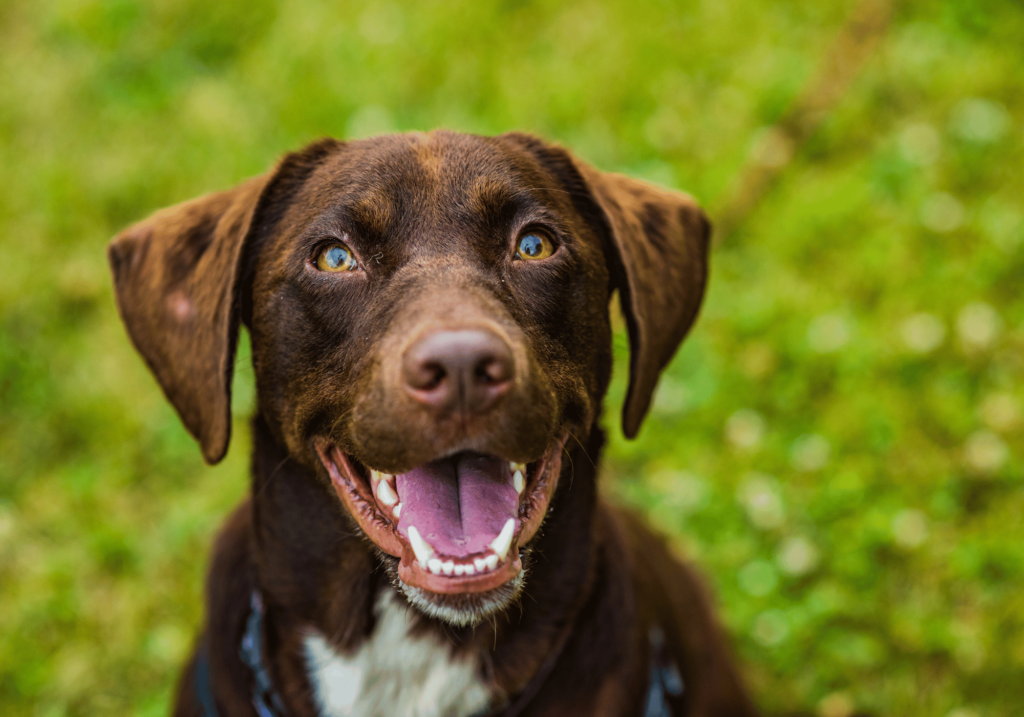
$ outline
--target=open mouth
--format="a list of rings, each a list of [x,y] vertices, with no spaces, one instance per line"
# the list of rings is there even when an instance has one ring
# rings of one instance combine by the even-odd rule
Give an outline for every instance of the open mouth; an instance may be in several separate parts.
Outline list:
[[[551,444],[539,460],[522,465],[496,456],[463,451],[419,466],[406,473],[391,475],[371,470],[333,444],[317,441],[316,448],[340,498],[365,533],[383,551],[399,559],[398,576],[407,585],[438,593],[473,593],[492,590],[515,578],[523,570],[518,550],[532,539],[542,522],[558,481],[565,436]]]

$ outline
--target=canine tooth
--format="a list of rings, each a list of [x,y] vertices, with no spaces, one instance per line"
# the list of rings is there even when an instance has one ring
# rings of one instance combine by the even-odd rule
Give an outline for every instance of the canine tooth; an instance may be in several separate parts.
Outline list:
[[[511,545],[515,523],[514,519],[510,518],[505,524],[499,534],[490,544],[491,549],[496,553],[500,560],[504,560],[508,552]]]
[[[433,548],[424,540],[415,526],[409,526],[408,531],[408,535],[411,546],[417,559],[420,563],[422,567],[426,567],[428,561],[434,554]]]
[[[488,570],[492,570],[496,568],[499,562],[499,558],[496,554],[492,554],[483,559],[483,560]]]
[[[485,559],[481,558],[475,558],[474,563],[476,570],[480,572],[484,572],[487,568],[487,564]]]
[[[454,568],[454,562],[449,560],[442,563],[441,568],[442,572],[446,575],[452,575]]]
[[[386,479],[382,479],[378,484],[377,491],[377,497],[385,506],[394,506],[398,501],[398,497],[392,489],[389,483]]]
[[[392,510],[393,515],[395,519],[399,519],[401,511],[403,504],[401,503],[397,503]]]
[[[454,573],[456,576],[460,576],[464,574],[465,570],[465,566],[460,564],[454,564]]]
[[[517,493],[518,494],[522,494],[525,486],[525,482],[523,474],[521,470],[516,470],[513,477],[514,487]]]
[[[468,575],[473,575],[475,572],[474,566],[468,564],[464,566],[465,575],[470,576]]]
[[[430,572],[436,575],[441,574],[441,567],[442,563],[440,559],[432,558],[427,561],[427,565]]]

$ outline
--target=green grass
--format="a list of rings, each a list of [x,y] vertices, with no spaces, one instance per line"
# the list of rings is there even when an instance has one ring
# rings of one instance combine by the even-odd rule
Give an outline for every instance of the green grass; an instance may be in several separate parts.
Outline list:
[[[245,415],[252,409],[251,373],[239,359],[236,438],[225,463],[208,469],[123,333],[113,306],[103,247],[116,230],[160,207],[238,182],[313,138],[444,127],[482,133],[525,129],[564,143],[595,164],[689,190],[710,207],[720,206],[761,130],[778,120],[816,68],[851,7],[841,2],[478,2],[161,2],[6,2],[0,5],[0,713],[10,716],[165,714],[176,672],[201,616],[200,588],[212,532],[247,488]],[[904,2],[855,83],[760,203],[716,253],[705,313],[664,379],[655,407],[638,442],[625,442],[616,424],[625,378],[618,370],[605,422],[613,430],[604,485],[670,534],[707,574],[759,700],[769,709],[798,709],[841,717],[851,705],[885,715],[1011,716],[1024,706],[1024,352],[1024,10],[1011,1]]]

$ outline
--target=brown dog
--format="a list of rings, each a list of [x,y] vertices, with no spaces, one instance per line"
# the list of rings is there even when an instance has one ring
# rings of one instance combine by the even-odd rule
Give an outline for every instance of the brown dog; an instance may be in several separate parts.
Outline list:
[[[636,435],[659,377],[694,320],[704,292],[710,224],[690,197],[588,167],[560,148],[518,133],[490,139],[438,131],[343,143],[326,139],[285,157],[273,170],[238,187],[165,210],[120,234],[109,247],[118,303],[129,334],[210,463],[221,460],[229,443],[231,377],[240,323],[250,331],[257,393],[251,497],[234,512],[217,541],[209,577],[206,627],[180,685],[175,714],[199,715],[754,715],[698,582],[640,522],[600,501],[595,466],[604,440],[598,421],[612,366],[609,297],[618,289],[631,343],[630,384],[622,421],[626,435]]]

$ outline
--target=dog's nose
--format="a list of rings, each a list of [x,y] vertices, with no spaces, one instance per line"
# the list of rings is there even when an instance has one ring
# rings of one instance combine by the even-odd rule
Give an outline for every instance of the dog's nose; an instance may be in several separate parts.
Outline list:
[[[417,401],[441,413],[460,409],[468,413],[482,413],[490,409],[511,386],[514,373],[514,363],[511,350],[506,342],[494,332],[484,329],[439,330],[420,338],[407,349],[403,357],[403,377],[406,391]]]

